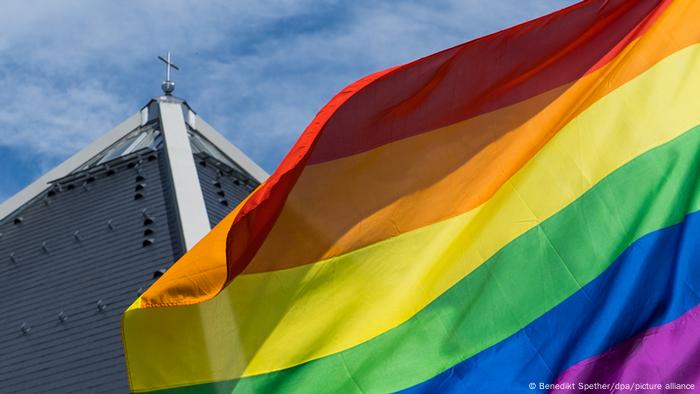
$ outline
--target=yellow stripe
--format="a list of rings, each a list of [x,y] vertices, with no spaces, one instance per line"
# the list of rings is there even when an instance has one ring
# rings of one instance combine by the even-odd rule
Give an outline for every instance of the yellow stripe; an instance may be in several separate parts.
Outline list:
[[[141,297],[139,297],[128,307],[126,311],[129,311],[141,308]]]
[[[172,308],[134,310],[126,314],[126,341],[133,389],[140,389],[207,382],[264,373],[285,368],[347,349],[378,335],[405,321],[481,264],[503,246],[567,205],[612,171],[642,153],[674,138],[700,122],[696,93],[700,88],[699,45],[694,45],[667,58],[638,77],[600,100],[567,125],[485,204],[467,213],[320,263],[281,271],[239,276],[217,297],[202,304]],[[616,77],[614,66],[600,80]],[[565,95],[561,97],[576,105],[576,98]],[[635,61],[628,54],[618,61]],[[159,363],[157,372],[147,367]]]

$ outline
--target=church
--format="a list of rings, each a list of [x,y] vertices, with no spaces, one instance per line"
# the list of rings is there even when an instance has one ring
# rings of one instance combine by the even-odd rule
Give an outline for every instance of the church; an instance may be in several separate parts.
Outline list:
[[[129,391],[120,330],[120,320],[123,312],[132,302],[268,176],[266,172],[199,116],[186,101],[173,95],[174,85],[170,78],[171,61],[168,53],[166,80],[162,84],[163,95],[153,98],[135,114],[4,202],[0,208],[0,286],[3,290],[0,306],[0,391],[16,393],[52,392],[57,393],[123,393]]]

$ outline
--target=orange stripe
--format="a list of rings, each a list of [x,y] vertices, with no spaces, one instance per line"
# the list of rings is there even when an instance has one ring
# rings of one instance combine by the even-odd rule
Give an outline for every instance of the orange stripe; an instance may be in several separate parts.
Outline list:
[[[210,232],[176,263],[136,301],[136,308],[145,308],[159,306],[169,306],[202,302],[214,296],[224,287],[227,275],[226,252],[225,244],[228,232],[236,216],[250,196],[250,195],[216,225]]]
[[[663,17],[658,29],[683,29],[671,35],[658,34],[635,41],[610,63],[572,85],[563,86],[521,103],[434,131],[391,143],[361,154],[307,167],[299,178],[273,228],[251,263],[244,272],[249,273],[283,269],[327,259],[411,230],[469,211],[487,200],[563,126],[599,99],[628,81],[671,53],[700,41],[696,29],[686,23],[680,23],[684,15],[677,13]],[[633,56],[635,60],[625,62],[625,67],[619,69],[615,66],[626,56]],[[605,74],[608,84],[598,85]]]

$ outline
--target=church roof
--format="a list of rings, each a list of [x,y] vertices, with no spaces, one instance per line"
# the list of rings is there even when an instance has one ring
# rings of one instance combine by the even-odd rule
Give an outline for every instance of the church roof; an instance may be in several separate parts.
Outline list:
[[[171,96],[153,98],[144,108],[98,140],[56,167],[0,206],[0,334],[0,387],[10,392],[128,392],[120,335],[120,317],[125,308],[165,270],[266,178],[267,173],[194,113],[187,103]]]

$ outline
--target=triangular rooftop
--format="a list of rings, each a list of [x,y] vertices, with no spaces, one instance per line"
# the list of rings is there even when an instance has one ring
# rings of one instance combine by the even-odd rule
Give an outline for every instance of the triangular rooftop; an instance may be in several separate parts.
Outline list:
[[[0,381],[6,392],[128,392],[128,386],[120,333],[121,313],[172,264],[189,249],[268,176],[264,171],[196,114],[184,100],[167,95],[157,97],[121,124],[35,181],[0,206],[0,288],[4,289],[0,304]]]

